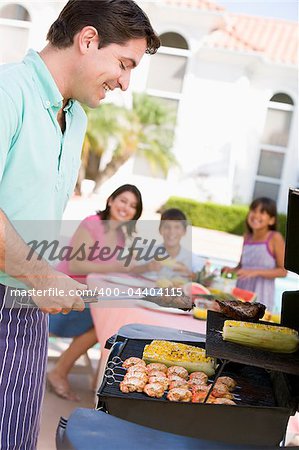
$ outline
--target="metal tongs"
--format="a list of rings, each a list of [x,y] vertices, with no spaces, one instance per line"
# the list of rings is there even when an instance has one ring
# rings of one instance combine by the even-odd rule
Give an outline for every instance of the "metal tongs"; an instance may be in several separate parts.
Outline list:
[[[88,304],[97,303],[99,299],[99,296],[94,294],[90,295],[89,294],[85,295],[82,295],[81,297],[85,304]]]
[[[27,295],[23,295],[25,296],[20,296],[20,298],[16,298],[14,302],[14,304],[18,306],[19,307],[24,307],[37,308],[37,305],[36,305],[31,297]],[[93,303],[97,303],[99,299],[98,295],[91,295],[87,294],[89,295],[82,295],[81,297],[85,304],[87,305]]]

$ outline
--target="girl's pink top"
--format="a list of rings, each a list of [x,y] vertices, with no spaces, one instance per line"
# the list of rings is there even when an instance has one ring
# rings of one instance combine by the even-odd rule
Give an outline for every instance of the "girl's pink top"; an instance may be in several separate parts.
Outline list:
[[[106,247],[105,238],[105,231],[104,221],[96,214],[84,219],[80,224],[78,228],[82,228],[86,229],[93,239],[95,244],[97,242],[97,249],[94,253],[93,257],[98,256],[101,248]],[[86,275],[73,274],[70,270],[69,267],[70,262],[66,259],[60,261],[56,267],[57,270],[66,274],[83,282],[85,281]],[[95,265],[101,265],[109,263],[116,261],[118,252],[109,259],[109,255],[105,256],[105,260],[100,259],[99,257],[93,260],[93,262]],[[116,245],[123,248],[125,244],[125,237],[121,229],[117,233],[117,241]],[[90,253],[90,244],[82,242],[82,245],[84,245],[86,257],[86,261],[90,260],[88,257]],[[73,243],[74,237],[72,237],[68,245],[72,247]],[[111,248],[111,253],[114,253],[114,248]],[[78,257],[82,256],[81,252]]]

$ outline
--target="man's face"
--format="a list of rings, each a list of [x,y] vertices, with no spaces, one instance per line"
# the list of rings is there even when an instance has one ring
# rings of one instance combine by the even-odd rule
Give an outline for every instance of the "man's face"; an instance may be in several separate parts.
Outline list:
[[[80,62],[77,71],[77,75],[74,79],[73,90],[73,98],[92,108],[97,107],[108,91],[116,88],[120,88],[124,91],[128,88],[130,80],[131,70],[138,65],[146,50],[147,44],[145,39],[132,39],[121,45],[117,44],[110,44],[104,48],[98,49],[99,40],[98,35],[89,42],[88,50]]]

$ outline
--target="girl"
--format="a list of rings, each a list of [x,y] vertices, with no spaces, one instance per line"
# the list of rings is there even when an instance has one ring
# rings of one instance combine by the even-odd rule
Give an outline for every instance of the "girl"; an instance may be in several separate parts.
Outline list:
[[[100,248],[108,247],[112,250],[117,247],[124,247],[126,236],[131,237],[135,230],[135,225],[142,212],[142,200],[140,191],[133,185],[125,184],[116,190],[108,197],[105,210],[86,218],[81,222],[70,243],[74,254],[84,244],[85,248],[92,248],[96,242]],[[73,337],[73,341],[67,349],[60,357],[55,367],[47,375],[48,386],[59,396],[69,400],[79,400],[78,396],[71,390],[67,377],[76,360],[97,342],[96,336],[89,308],[86,307],[82,313],[72,312],[67,315],[58,314],[50,316],[49,332],[53,335],[64,337]],[[114,256],[107,260],[107,255],[104,262],[98,258],[94,260],[78,258],[69,261],[63,260],[58,264],[57,269],[80,281],[85,283],[86,275],[92,272],[96,273],[125,272],[132,270],[132,266],[127,267]]]
[[[275,277],[284,277],[288,274],[284,267],[284,253],[285,247],[284,240],[281,234],[276,231],[277,225],[277,216],[276,203],[272,200],[265,197],[255,199],[251,204],[246,220],[247,233],[245,234],[241,258],[238,266],[233,269],[225,267],[221,271],[225,273],[234,272],[238,275],[237,287],[255,292],[257,296],[258,301],[266,305],[268,311],[273,311],[274,303]]]

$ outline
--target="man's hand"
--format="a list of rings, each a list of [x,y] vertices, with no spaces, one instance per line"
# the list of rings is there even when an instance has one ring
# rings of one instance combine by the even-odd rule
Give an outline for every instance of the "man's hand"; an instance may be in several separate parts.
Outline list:
[[[43,295],[32,295],[32,298],[37,307],[44,313],[56,314],[62,312],[63,314],[67,314],[72,310],[83,311],[85,306],[80,294],[87,289],[87,286],[74,280],[63,273],[54,270],[38,280],[33,287],[33,291],[36,290],[42,291]]]

